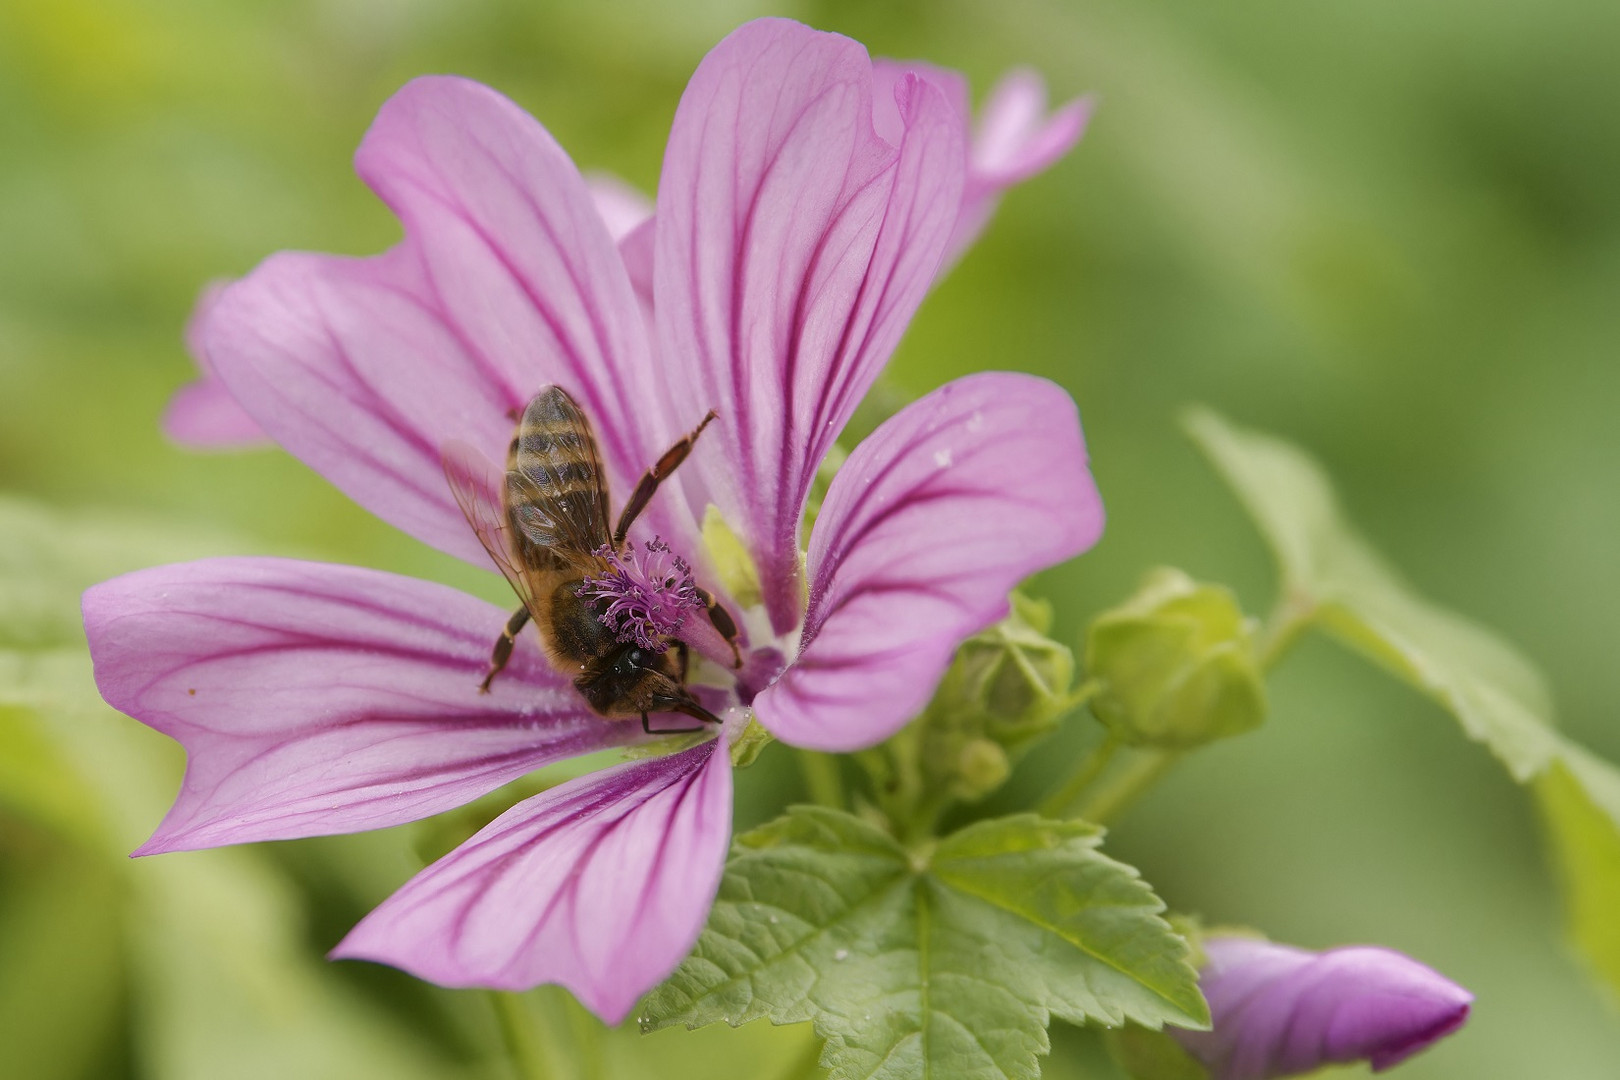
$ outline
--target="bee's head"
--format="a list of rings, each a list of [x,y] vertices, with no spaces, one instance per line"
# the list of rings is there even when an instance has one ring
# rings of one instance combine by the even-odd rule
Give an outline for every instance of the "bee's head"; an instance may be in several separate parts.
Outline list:
[[[681,683],[678,665],[672,652],[649,649],[630,642],[614,649],[575,680],[575,685],[595,711],[604,716],[634,716],[643,713],[676,712],[709,722],[720,723]]]

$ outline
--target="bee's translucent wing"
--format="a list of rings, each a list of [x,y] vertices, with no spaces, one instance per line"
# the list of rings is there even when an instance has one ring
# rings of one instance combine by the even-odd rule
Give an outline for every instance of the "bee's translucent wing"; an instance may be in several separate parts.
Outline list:
[[[541,391],[527,405],[520,423],[516,445],[505,481],[506,504],[511,510],[513,518],[529,544],[548,549],[561,560],[581,566],[595,565],[591,554],[609,543],[607,483],[588,418],[566,392],[554,386]]]
[[[481,543],[529,611],[534,611],[534,591],[527,574],[531,570],[503,510],[497,493],[502,490],[502,472],[475,448],[461,441],[450,441],[441,448],[441,458],[445,474],[457,502]]]

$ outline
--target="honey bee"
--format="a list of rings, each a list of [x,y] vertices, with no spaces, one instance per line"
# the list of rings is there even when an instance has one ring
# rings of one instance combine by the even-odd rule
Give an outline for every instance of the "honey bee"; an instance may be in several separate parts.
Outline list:
[[[494,467],[477,450],[458,442],[444,447],[444,469],[458,503],[477,536],[522,601],[497,640],[480,691],[485,693],[509,659],[517,636],[532,618],[550,664],[570,678],[593,712],[607,718],[641,717],[643,729],[651,734],[649,713],[674,711],[707,723],[720,723],[685,687],[689,652],[684,641],[664,637],[651,648],[622,639],[604,615],[603,602],[582,597],[581,585],[609,569],[608,553],[623,553],[626,534],[659,486],[687,456],[697,438],[716,415],[712,410],[645,472],[610,532],[607,482],[587,415],[565,391],[554,385],[539,392],[525,407],[509,448],[506,475],[495,485]],[[732,647],[735,664],[740,667],[735,621],[707,592],[695,590],[715,627]],[[500,493],[500,507],[491,500],[492,487]]]

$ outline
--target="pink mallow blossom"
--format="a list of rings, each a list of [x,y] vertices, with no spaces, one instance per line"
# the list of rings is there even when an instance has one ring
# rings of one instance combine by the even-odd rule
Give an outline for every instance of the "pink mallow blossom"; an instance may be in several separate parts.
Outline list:
[[[1473,998],[1469,992],[1406,955],[1384,948],[1362,946],[1338,948],[1319,953],[1242,937],[1216,937],[1203,943],[1207,958],[1200,981],[1211,1011],[1212,1028],[1204,1032],[1167,1029],[1210,1070],[1212,1080],[1265,1080],[1311,1073],[1325,1066],[1366,1060],[1376,1072],[1390,1068],[1459,1029],[1467,1020]]]
[[[1003,191],[1046,170],[1072,148],[1084,133],[1093,106],[1090,97],[1076,99],[1048,113],[1046,87],[1039,74],[1024,68],[1007,73],[989,92],[974,119],[967,81],[960,73],[928,64],[879,59],[872,62],[873,123],[878,136],[897,144],[903,129],[895,89],[908,74],[920,75],[943,93],[962,127],[969,155],[956,218],[936,279],[954,265],[988,225]],[[184,341],[199,370],[199,378],[175,392],[162,426],[170,441],[194,450],[221,450],[265,445],[268,440],[255,421],[238,405],[216,375],[197,335],[189,330]],[[629,183],[609,173],[586,173],[586,189],[612,240],[621,246],[636,291],[650,306],[652,229],[638,230],[652,219],[655,204]],[[191,324],[199,325],[219,288],[216,282],[205,289]]]
[[[1103,525],[1073,401],[1051,382],[1013,373],[960,378],[900,411],[848,455],[801,550],[803,512],[818,467],[891,352],[945,257],[963,205],[967,155],[961,114],[927,72],[881,79],[859,43],[783,20],[759,20],[732,33],[700,63],[675,114],[653,218],[625,235],[622,255],[574,164],[537,122],[492,89],[459,78],[414,80],[384,105],[356,155],[357,172],[404,221],[404,241],[375,258],[279,253],[222,292],[202,315],[201,347],[222,383],[265,432],[368,509],[427,543],[489,569],[492,565],[446,483],[442,457],[477,458],[495,479],[519,410],[545,385],[562,385],[590,416],[616,510],[644,469],[712,408],[717,414],[687,460],[653,497],[615,571],[588,584],[625,600],[621,633],[679,633],[694,653],[693,691],[728,723],[718,737],[676,754],[638,760],[573,780],[520,803],[406,884],[351,931],[333,955],[385,961],[440,984],[518,989],[561,982],[606,1022],[616,1022],[691,949],[717,888],[731,832],[731,734],[749,714],[785,742],[835,752],[870,746],[895,732],[927,702],[959,641],[1006,613],[1008,591],[1020,578],[1089,548]],[[526,632],[488,695],[476,689],[507,611],[443,586],[369,570],[266,558],[228,558],[140,571],[89,589],[83,607],[99,687],[108,702],[185,745],[189,763],[176,803],[139,854],[382,828],[450,810],[561,757],[649,741],[636,723],[600,719]],[[717,513],[752,560],[751,588],[729,593],[701,527]],[[738,616],[743,664],[685,593],[688,575]]]

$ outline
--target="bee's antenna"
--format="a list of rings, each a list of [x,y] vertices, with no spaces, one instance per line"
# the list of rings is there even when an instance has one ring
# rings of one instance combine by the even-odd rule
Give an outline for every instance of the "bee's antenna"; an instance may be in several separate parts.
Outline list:
[[[716,725],[723,724],[720,719],[689,697],[671,697],[656,698],[653,705],[656,711],[680,713],[702,721],[697,728],[667,729],[652,729],[648,712],[641,712],[642,730],[651,735],[681,734],[704,730],[704,724],[712,723]]]
[[[724,722],[718,717],[706,709],[694,699],[687,698],[678,700],[670,705],[670,711],[681,713],[707,723],[712,723],[719,726]]]

